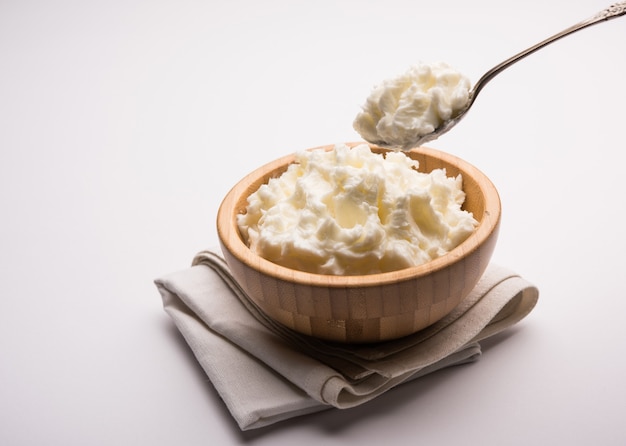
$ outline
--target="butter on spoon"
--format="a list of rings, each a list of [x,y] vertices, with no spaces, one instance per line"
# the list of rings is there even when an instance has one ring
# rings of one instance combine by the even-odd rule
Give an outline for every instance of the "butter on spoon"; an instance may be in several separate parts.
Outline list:
[[[564,37],[588,27],[626,14],[626,1],[614,4],[589,18],[571,26],[498,64],[483,75],[470,91],[468,79],[444,63],[429,64],[419,64],[412,67],[403,75],[385,82],[373,90],[354,122],[354,128],[365,140],[373,144],[398,150],[409,150],[437,138],[451,129],[464,117],[473,104],[478,94],[486,84],[502,71],[534,52]]]

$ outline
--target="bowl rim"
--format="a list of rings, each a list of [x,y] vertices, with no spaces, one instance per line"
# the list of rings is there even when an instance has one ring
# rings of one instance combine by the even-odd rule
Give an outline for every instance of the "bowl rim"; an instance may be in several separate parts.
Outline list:
[[[498,228],[501,217],[501,204],[499,195],[493,183],[485,174],[470,163],[452,154],[428,147],[422,146],[409,151],[440,159],[449,164],[457,165],[459,169],[470,174],[481,186],[484,197],[484,211],[478,226],[468,238],[456,247],[440,257],[419,265],[389,272],[360,275],[328,275],[296,270],[274,263],[253,252],[243,240],[236,222],[237,211],[234,207],[242,194],[249,195],[255,191],[251,188],[260,178],[294,161],[295,153],[278,158],[252,171],[232,187],[220,204],[217,215],[217,231],[220,242],[225,249],[241,263],[265,275],[287,282],[309,286],[347,288],[378,286],[400,282],[429,275],[467,257],[480,247]],[[352,147],[363,144],[369,144],[370,148],[385,152],[387,149],[361,141],[355,142],[339,143]],[[331,144],[311,148],[306,150],[324,149],[329,151],[337,144]]]

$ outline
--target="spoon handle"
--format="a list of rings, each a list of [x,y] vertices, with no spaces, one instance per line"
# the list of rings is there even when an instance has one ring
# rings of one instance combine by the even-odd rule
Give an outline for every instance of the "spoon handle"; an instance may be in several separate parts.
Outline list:
[[[597,24],[601,22],[610,20],[626,14],[626,0],[612,5],[593,16],[576,24],[575,24],[564,30],[505,60],[488,71],[477,81],[472,90],[468,107],[475,99],[480,90],[494,77],[501,72],[515,63],[538,50],[564,37],[588,27]]]

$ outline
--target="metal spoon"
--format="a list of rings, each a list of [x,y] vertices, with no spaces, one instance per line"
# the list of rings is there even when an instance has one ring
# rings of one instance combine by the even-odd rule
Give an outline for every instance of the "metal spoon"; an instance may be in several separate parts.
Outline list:
[[[466,114],[473,104],[478,94],[488,82],[501,72],[512,65],[538,50],[564,37],[588,27],[626,14],[626,0],[612,5],[593,16],[570,27],[546,39],[500,63],[485,73],[475,84],[470,92],[468,101],[464,108],[459,111],[455,116],[445,121],[431,133],[420,136],[419,139],[411,141],[410,147],[402,147],[403,150],[407,150],[413,147],[419,146],[426,142],[434,140],[454,127]],[[375,141],[379,146],[389,146],[383,141]]]

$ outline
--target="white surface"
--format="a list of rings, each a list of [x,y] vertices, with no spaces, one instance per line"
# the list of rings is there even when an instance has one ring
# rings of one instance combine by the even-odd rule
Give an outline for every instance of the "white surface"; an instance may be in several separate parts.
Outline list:
[[[219,203],[229,188],[253,168],[298,149],[358,139],[350,124],[372,85],[419,60],[445,60],[475,79],[500,60],[609,5],[601,0],[503,2],[486,0],[419,3],[405,0],[366,1],[5,1],[0,4],[0,266],[2,285],[0,321],[0,444],[13,445],[377,444],[466,444],[470,445],[587,444],[625,444],[626,348],[624,260],[623,132],[626,98],[626,17],[593,27],[557,43],[501,74],[482,92],[471,114],[449,134],[430,145],[468,159],[491,177],[501,194],[505,214],[494,260],[516,270],[541,288],[540,305],[509,336],[487,344],[481,362],[434,375],[390,392],[374,402],[350,411],[331,411],[282,423],[266,429],[241,434],[164,311],[152,279],[188,266],[195,252],[217,243],[214,222]]]

